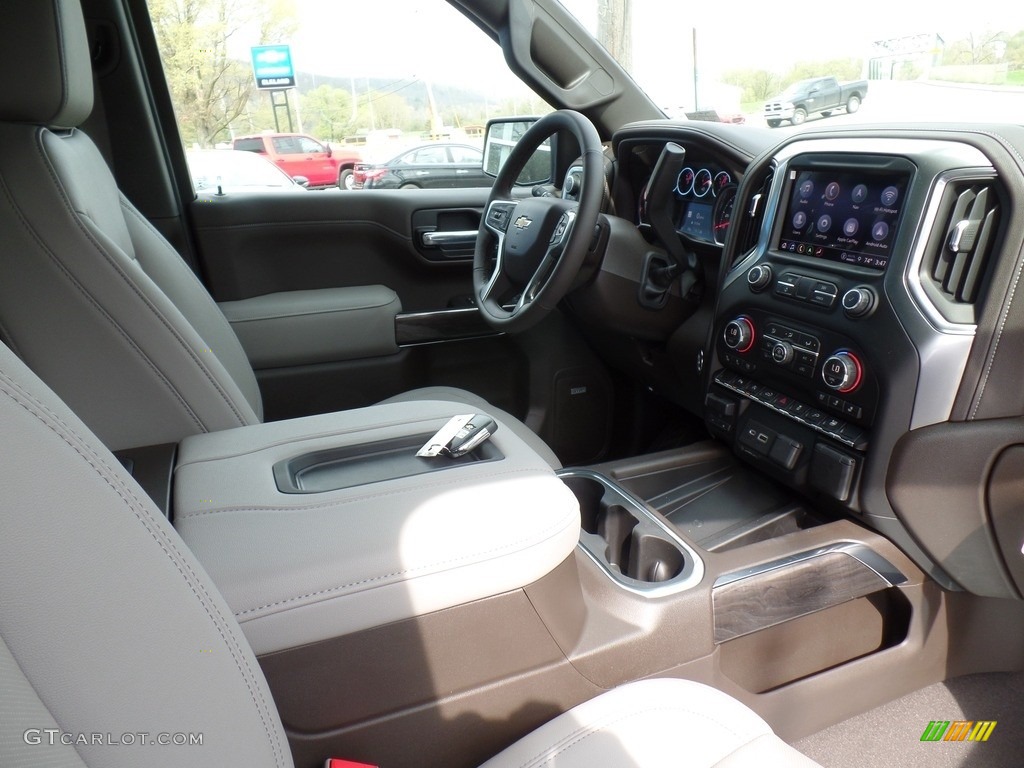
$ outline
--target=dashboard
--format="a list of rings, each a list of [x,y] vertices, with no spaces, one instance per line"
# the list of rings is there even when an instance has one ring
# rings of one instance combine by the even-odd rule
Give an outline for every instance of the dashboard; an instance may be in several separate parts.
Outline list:
[[[724,245],[732,215],[738,182],[742,177],[741,164],[722,153],[691,146],[686,153],[685,166],[673,176],[671,195],[671,218],[677,234],[688,244],[720,247]],[[641,186],[635,206],[634,223],[641,227],[649,225],[649,206],[654,202],[651,198],[649,157],[655,150],[660,151],[660,145],[639,144],[633,148],[631,168]]]
[[[1015,356],[1024,355],[1024,318],[1011,311],[1015,292],[1005,289],[1022,270],[1022,238],[1007,216],[1024,174],[1009,178],[996,167],[1014,165],[1019,154],[989,130],[936,134],[926,130],[861,127],[803,132],[780,142],[748,127],[647,123],[625,126],[613,140],[618,167],[616,209],[635,211],[632,223],[651,247],[663,244],[653,229],[655,209],[670,217],[682,249],[693,254],[704,281],[704,293],[663,340],[663,358],[649,340],[619,367],[629,366],[661,393],[701,416],[711,436],[730,445],[739,458],[812,501],[816,507],[858,519],[892,538],[939,581],[990,596],[1016,596],[1024,586],[1024,572],[1009,574],[1008,557],[1020,558],[1016,534],[1000,533],[985,500],[986,469],[965,479],[955,458],[938,463],[927,437],[940,429],[974,435],[968,424],[979,419],[1019,419],[1024,407]],[[685,150],[685,166],[677,172],[670,195],[655,196],[653,175],[661,150],[671,141]],[[1017,420],[986,443],[962,448],[996,457],[1020,440]],[[937,496],[920,494],[922,481],[944,490]],[[649,372],[661,362],[672,371]]]

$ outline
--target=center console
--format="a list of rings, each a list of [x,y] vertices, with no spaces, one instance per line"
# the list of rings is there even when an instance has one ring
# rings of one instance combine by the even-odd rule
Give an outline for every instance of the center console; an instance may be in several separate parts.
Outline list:
[[[900,530],[885,494],[885,475],[896,440],[912,428],[948,419],[967,358],[973,326],[956,322],[945,297],[932,290],[936,273],[961,294],[975,291],[979,264],[965,257],[986,234],[984,217],[949,199],[972,176],[985,178],[987,162],[977,151],[963,145],[922,140],[818,139],[793,141],[782,147],[761,173],[770,177],[759,194],[748,197],[746,216],[761,216],[751,243],[738,245],[724,278],[715,320],[712,364],[706,400],[706,422],[713,435],[728,442],[743,459],[826,508],[858,514],[914,551],[914,543]]]

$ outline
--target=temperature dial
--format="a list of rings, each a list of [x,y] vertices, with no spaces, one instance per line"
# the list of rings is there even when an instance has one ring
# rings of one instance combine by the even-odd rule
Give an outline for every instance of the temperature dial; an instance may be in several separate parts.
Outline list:
[[[863,376],[863,366],[857,357],[847,350],[840,350],[825,360],[822,372],[823,381],[828,387],[841,393],[851,393],[860,386]]]
[[[755,331],[752,321],[747,316],[740,316],[726,324],[723,335],[726,346],[740,353],[745,353],[754,347]]]

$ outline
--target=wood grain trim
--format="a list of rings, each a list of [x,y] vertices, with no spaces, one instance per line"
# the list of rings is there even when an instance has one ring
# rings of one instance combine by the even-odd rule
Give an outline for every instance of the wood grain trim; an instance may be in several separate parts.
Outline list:
[[[841,553],[826,553],[802,561],[715,587],[712,591],[714,614],[714,637],[716,644],[745,635],[888,588],[890,584],[854,557]]]

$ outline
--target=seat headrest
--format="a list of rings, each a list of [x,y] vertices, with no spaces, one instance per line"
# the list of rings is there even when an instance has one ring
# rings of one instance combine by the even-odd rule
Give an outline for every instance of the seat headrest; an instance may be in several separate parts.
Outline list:
[[[0,91],[0,121],[29,123],[62,128],[76,127],[88,117],[93,105],[93,87],[90,52],[80,0],[34,0],[30,2],[6,3],[3,21],[0,25],[0,72],[6,73],[5,82]]]

